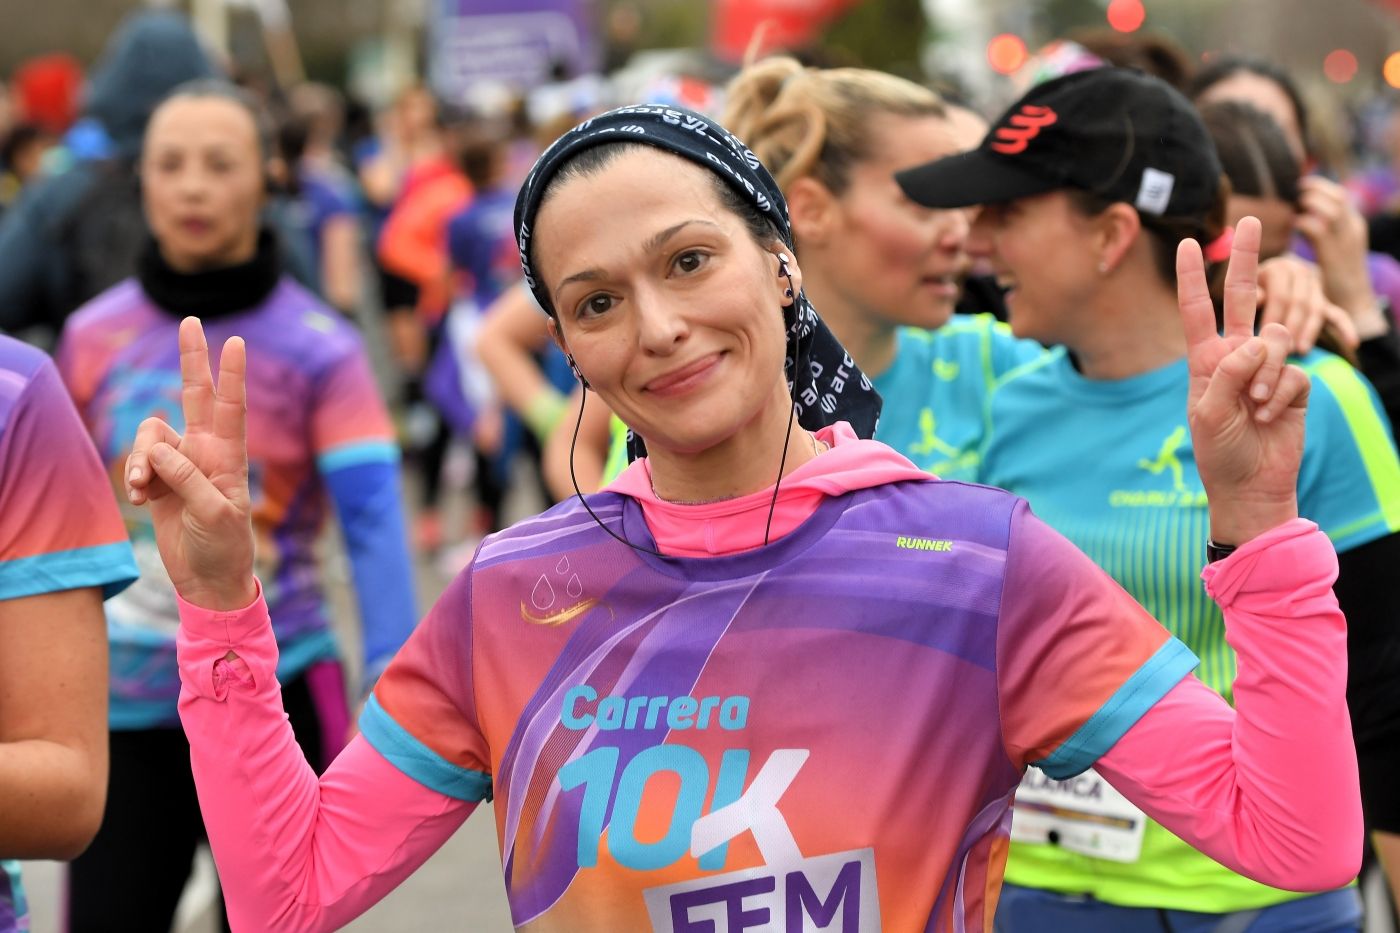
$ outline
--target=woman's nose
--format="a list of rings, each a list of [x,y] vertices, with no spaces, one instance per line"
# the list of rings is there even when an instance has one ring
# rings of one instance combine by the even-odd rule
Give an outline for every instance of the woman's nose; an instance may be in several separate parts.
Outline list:
[[[965,248],[968,254],[975,258],[987,258],[992,254],[994,247],[993,231],[988,212],[980,210],[971,221],[966,239]]]
[[[656,294],[647,295],[639,294],[636,298],[638,321],[638,338],[641,349],[651,354],[664,356],[672,353],[688,334],[689,326],[682,309],[676,303]]]

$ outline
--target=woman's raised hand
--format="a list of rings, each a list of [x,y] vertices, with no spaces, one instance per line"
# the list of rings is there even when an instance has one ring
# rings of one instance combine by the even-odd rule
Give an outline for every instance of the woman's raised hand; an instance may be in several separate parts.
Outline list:
[[[1190,380],[1187,416],[1198,466],[1210,502],[1211,537],[1219,543],[1237,545],[1297,516],[1296,486],[1302,452],[1309,379],[1300,369],[1285,362],[1293,341],[1287,329],[1276,323],[1266,324],[1256,337],[1253,329],[1257,305],[1257,273],[1261,228],[1258,220],[1247,216],[1237,224],[1224,289],[1224,330],[1220,333],[1208,291],[1201,249],[1193,239],[1181,242],[1177,256],[1178,300],[1187,339]]]
[[[127,496],[132,503],[150,505],[159,552],[178,593],[187,601],[203,608],[223,611],[243,608],[257,598],[253,567],[254,553],[246,440],[246,353],[243,339],[234,336],[223,345],[217,387],[213,381],[206,338],[198,318],[189,317],[180,322],[179,336],[182,382],[183,436],[159,418],[147,418],[141,425],[126,464]]]

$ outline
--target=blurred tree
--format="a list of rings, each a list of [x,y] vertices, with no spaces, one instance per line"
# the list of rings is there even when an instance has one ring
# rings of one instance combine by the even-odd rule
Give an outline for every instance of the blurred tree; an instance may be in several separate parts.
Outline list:
[[[606,13],[616,6],[634,6],[641,13],[641,20],[637,44],[638,49],[663,48],[704,48],[708,42],[709,2],[676,2],[672,0],[607,0],[602,5],[600,22],[606,22]]]
[[[860,0],[831,24],[824,37],[823,50],[827,57],[839,63],[878,69],[916,79],[922,78],[920,52],[927,38],[927,27],[920,0]]]

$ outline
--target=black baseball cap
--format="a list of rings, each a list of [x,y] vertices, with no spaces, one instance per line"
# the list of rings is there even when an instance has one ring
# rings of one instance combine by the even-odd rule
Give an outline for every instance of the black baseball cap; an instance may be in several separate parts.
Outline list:
[[[955,208],[1008,201],[1065,188],[1077,188],[1132,205],[1147,214],[1190,217],[1208,213],[1216,199],[1222,170],[1212,142],[1192,103],[1165,82],[1132,69],[1105,67],[1067,74],[1032,88],[997,120],[978,148],[897,173],[896,179],[908,198],[932,208]]]

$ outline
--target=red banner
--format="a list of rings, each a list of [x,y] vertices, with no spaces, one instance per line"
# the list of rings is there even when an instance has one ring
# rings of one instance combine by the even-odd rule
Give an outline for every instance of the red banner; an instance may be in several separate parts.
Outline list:
[[[799,48],[812,42],[832,19],[859,0],[713,0],[712,48],[718,57],[733,62],[740,62],[757,36],[757,52],[759,56],[775,50]]]

